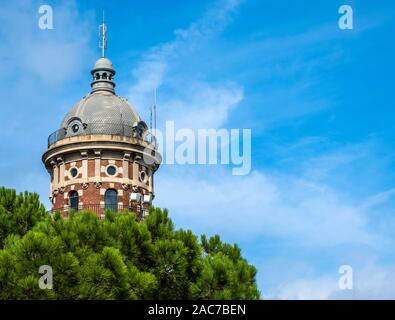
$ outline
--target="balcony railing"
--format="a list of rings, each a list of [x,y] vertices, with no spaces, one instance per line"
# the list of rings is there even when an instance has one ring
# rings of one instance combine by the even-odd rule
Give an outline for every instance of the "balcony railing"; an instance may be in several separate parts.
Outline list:
[[[118,213],[123,211],[126,210],[130,212],[135,212],[136,210],[129,206],[125,205],[113,204],[115,205],[94,204],[90,204],[88,205],[79,205],[78,208],[73,207],[69,207],[57,209],[52,209],[51,211],[52,213],[59,212],[65,217],[67,217],[70,211],[73,210],[74,212],[83,211],[90,211],[96,214],[96,215],[99,219],[103,219],[105,216],[106,210],[109,210],[114,212],[118,212]],[[140,219],[139,215],[137,218]]]
[[[138,126],[133,126],[125,125],[118,123],[97,122],[99,123],[89,123],[85,125],[83,130],[73,133],[72,130],[66,128],[62,128],[56,131],[49,135],[48,140],[48,147],[63,139],[76,136],[83,136],[99,134],[102,135],[110,135],[123,136],[141,139],[149,143],[153,144],[156,149],[156,140],[154,136],[151,132],[144,130]]]

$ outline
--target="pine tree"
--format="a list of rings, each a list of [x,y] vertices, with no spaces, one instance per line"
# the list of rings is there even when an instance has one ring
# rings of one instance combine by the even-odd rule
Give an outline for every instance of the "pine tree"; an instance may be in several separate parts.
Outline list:
[[[14,190],[0,188],[0,299],[259,299],[259,293],[255,282],[256,269],[244,259],[238,246],[223,243],[217,235],[208,239],[203,235],[200,240],[191,231],[175,230],[166,210],[151,208],[148,218],[138,223],[134,214],[129,212],[119,213],[107,211],[105,219],[100,220],[91,212],[71,213],[67,219],[63,219],[60,214],[48,215],[36,194],[25,193],[17,195]],[[38,285],[39,269],[43,265],[50,265],[53,271],[53,289],[40,289]]]
[[[2,187],[0,187],[0,249],[4,244],[5,238],[10,234],[24,235],[28,231],[39,221],[45,217],[45,207],[40,203],[38,194],[25,192],[17,195],[15,190]]]

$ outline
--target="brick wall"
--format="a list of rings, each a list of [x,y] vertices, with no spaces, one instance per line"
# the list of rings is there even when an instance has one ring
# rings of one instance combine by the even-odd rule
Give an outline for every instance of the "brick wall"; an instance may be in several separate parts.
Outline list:
[[[129,206],[130,193],[132,192],[130,184],[126,188],[122,183],[123,177],[132,180],[133,176],[133,163],[128,161],[128,174],[123,173],[123,160],[118,160],[100,159],[99,177],[96,176],[96,161],[93,157],[87,160],[87,177],[84,176],[83,160],[81,159],[62,164],[64,167],[64,173],[63,182],[61,182],[61,176],[58,180],[59,184],[57,189],[59,191],[53,196],[52,201],[54,210],[63,210],[69,206],[69,195],[72,190],[77,191],[79,195],[79,203],[82,207],[96,205],[104,205],[104,195],[106,190],[111,189],[115,189],[118,194],[118,204],[127,207]],[[117,167],[117,174],[113,176],[106,175],[105,168],[109,165],[113,165]],[[69,174],[71,168],[78,168],[78,175],[72,179]],[[148,189],[139,187],[137,191],[143,194],[148,194]],[[103,181],[104,177],[107,180],[115,179],[113,182],[109,181]],[[100,185],[94,183],[100,180]]]

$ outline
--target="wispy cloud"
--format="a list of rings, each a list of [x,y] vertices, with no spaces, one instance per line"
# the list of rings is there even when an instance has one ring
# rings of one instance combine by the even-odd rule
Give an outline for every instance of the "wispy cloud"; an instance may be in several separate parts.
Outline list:
[[[88,45],[89,35],[81,30],[91,30],[85,19],[80,18],[75,1],[70,1],[53,6],[53,14],[54,30],[43,30],[39,28],[38,23],[40,16],[38,9],[42,3],[34,1],[15,1],[3,5],[0,15],[0,21],[3,25],[7,25],[7,32],[3,32],[0,44],[0,55],[3,61],[7,61],[4,67],[7,74],[14,79],[17,77],[28,78],[36,80],[45,81],[46,85],[58,86],[65,81],[69,81],[81,72],[85,60],[80,58],[89,55]]]
[[[177,125],[194,129],[225,126],[248,126],[261,133],[264,128],[304,118],[335,106],[337,101],[335,90],[322,74],[344,62],[348,55],[336,44],[345,36],[331,24],[323,24],[302,32],[296,31],[286,35],[250,37],[254,40],[239,43],[228,41],[215,48],[223,51],[214,51],[210,46],[233,21],[233,16],[239,5],[239,1],[218,1],[202,17],[185,29],[176,30],[172,41],[155,46],[143,54],[133,70],[135,80],[130,87],[128,94],[131,102],[143,109],[152,104],[152,90],[159,87],[159,107],[158,123],[175,120]],[[349,248],[357,247],[375,251],[385,241],[379,231],[370,225],[371,206],[359,206],[363,199],[333,182],[336,174],[345,179],[353,180],[352,167],[359,161],[368,159],[371,151],[362,143],[340,144],[321,150],[329,138],[318,136],[301,136],[295,145],[287,146],[277,160],[294,170],[272,170],[261,163],[249,176],[239,177],[231,176],[226,168],[190,166],[162,166],[157,176],[155,205],[169,208],[178,227],[193,228],[196,232],[219,233],[230,241],[239,241],[256,250],[256,244],[267,239],[287,252],[289,243],[296,251],[312,248],[317,251],[340,247]],[[296,278],[288,277],[263,293],[264,297],[281,298],[331,298],[337,295],[337,274],[326,274],[317,270],[318,276],[305,276],[302,272]],[[210,77],[210,65],[215,66],[215,72],[223,71],[224,77]],[[202,56],[209,57],[210,63],[196,63]],[[385,201],[389,195],[384,194],[371,201]],[[254,86],[252,92],[245,89],[247,85]],[[385,282],[379,282],[378,287],[385,287]],[[279,271],[274,270],[266,279]]]
[[[341,274],[337,273],[338,270],[334,269],[332,273],[329,273],[315,277],[303,278],[281,284],[272,290],[266,293],[263,298],[270,299],[304,300],[315,299],[323,300],[332,299],[392,299],[395,294],[395,266],[393,265],[382,267],[373,262],[365,265],[353,266],[353,288],[344,290],[340,289],[338,284]]]
[[[193,128],[217,127],[224,124],[227,119],[230,109],[238,104],[243,99],[243,90],[241,86],[229,81],[217,84],[197,80],[195,77],[178,73],[179,67],[190,65],[191,61],[189,55],[205,44],[211,39],[222,32],[232,20],[232,15],[241,2],[237,0],[222,0],[217,2],[205,12],[201,18],[194,22],[186,29],[175,29],[175,38],[170,42],[161,44],[150,49],[141,59],[133,71],[136,81],[131,87],[128,94],[133,102],[142,108],[152,104],[152,93],[155,88],[159,88],[160,104],[159,116],[162,123],[166,120],[175,120],[177,125],[184,127]]]
[[[368,209],[382,204],[388,201],[395,196],[395,188],[391,188],[391,189],[384,191],[380,192],[377,194],[371,196],[367,199],[364,202],[362,206],[364,209]]]
[[[48,189],[49,177],[41,162],[41,156],[46,146],[46,138],[49,133],[57,129],[63,114],[77,98],[69,93],[61,94],[64,87],[73,83],[79,79],[85,67],[90,65],[94,59],[93,48],[89,45],[90,35],[86,30],[96,30],[90,11],[81,16],[75,1],[70,1],[53,4],[54,24],[54,30],[41,30],[38,25],[40,16],[38,10],[42,2],[38,1],[17,1],[2,3],[2,9],[0,13],[0,23],[4,26],[8,26],[0,31],[0,58],[3,62],[2,75],[3,82],[8,84],[0,87],[0,99],[7,102],[1,105],[1,119],[8,119],[3,122],[2,138],[3,142],[0,146],[0,155],[2,159],[11,159],[9,154],[14,154],[12,160],[7,160],[1,167],[0,184],[15,188],[19,191],[29,190],[39,192],[42,200],[48,205]],[[27,171],[20,168],[26,168],[27,162],[29,167]]]
[[[246,177],[233,177],[218,169],[206,170],[206,174],[199,174],[198,168],[193,172],[177,167],[162,174],[157,188],[158,204],[171,208],[176,219],[186,224],[199,225],[202,230],[209,230],[214,233],[223,234],[238,240],[254,239],[264,236],[274,237],[280,239],[296,240],[301,245],[307,245],[313,243],[317,246],[333,246],[341,244],[359,244],[376,246],[380,238],[368,230],[365,212],[343,197],[339,192],[324,184],[306,179],[302,176],[297,177],[286,175],[269,175],[256,171]],[[199,207],[191,207],[190,203],[199,203]],[[180,180],[180,175],[176,171],[182,175],[189,178]]]

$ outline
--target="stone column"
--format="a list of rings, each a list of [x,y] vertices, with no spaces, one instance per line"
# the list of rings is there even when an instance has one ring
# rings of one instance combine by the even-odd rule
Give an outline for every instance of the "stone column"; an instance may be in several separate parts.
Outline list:
[[[55,190],[58,188],[58,176],[59,176],[57,163],[54,159],[50,161],[51,166],[52,164],[53,172],[53,184],[52,189]]]
[[[153,193],[153,173],[152,169],[148,168],[147,170],[148,178],[148,191],[151,193]]]
[[[129,184],[129,162],[131,154],[129,152],[125,152],[123,158],[123,184]]]
[[[88,181],[88,152],[86,151],[81,151],[82,163],[82,183],[87,183]]]
[[[64,161],[63,157],[59,156],[58,158],[57,156],[57,161],[59,173],[59,181],[58,179],[59,188],[63,188],[64,187],[64,183],[65,167]]]
[[[137,180],[138,182],[139,166],[139,162],[138,164],[137,160],[135,156],[132,167],[132,174],[133,172],[132,179],[135,184]]]
[[[94,150],[95,164],[95,177],[94,181],[98,183],[101,183],[101,150]]]

